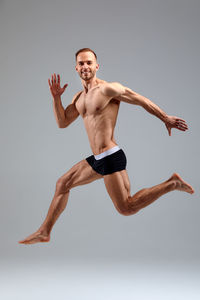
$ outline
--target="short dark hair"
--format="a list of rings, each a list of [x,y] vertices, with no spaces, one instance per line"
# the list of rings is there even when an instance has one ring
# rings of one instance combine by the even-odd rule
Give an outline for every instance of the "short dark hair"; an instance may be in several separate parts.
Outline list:
[[[88,48],[83,48],[79,50],[78,50],[75,55],[76,61],[77,59],[77,57],[79,53],[83,52],[87,52],[88,51],[93,53],[97,61],[97,55],[96,54],[92,49]]]

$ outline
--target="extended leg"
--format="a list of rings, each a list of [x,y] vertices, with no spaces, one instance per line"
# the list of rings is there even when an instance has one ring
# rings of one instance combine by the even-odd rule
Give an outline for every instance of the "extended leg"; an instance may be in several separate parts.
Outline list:
[[[124,169],[123,171],[104,176],[104,181],[108,192],[116,208],[121,214],[126,215],[131,215],[137,213],[141,209],[147,206],[156,200],[163,195],[169,192],[174,190],[178,190],[187,192],[191,194],[194,192],[193,188],[188,184],[182,180],[182,179],[179,175],[175,173],[166,181],[150,188],[146,188],[141,190],[132,196],[130,196],[130,186],[128,177],[127,173]]]
[[[56,191],[50,206],[46,217],[43,223],[37,231],[23,240],[18,242],[25,244],[31,244],[41,242],[48,242],[50,239],[50,233],[56,221],[67,205],[70,189],[76,186],[81,185],[87,184],[95,180],[102,178],[102,176],[96,173],[87,162],[86,160],[83,160],[71,168],[68,172],[58,179],[56,186]]]

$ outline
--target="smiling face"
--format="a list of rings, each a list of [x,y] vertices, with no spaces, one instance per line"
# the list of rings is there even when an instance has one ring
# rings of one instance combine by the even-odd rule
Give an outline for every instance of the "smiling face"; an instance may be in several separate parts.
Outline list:
[[[80,52],[77,56],[76,66],[76,70],[78,73],[81,79],[85,81],[89,81],[96,76],[96,73],[99,68],[99,66],[97,63],[95,55],[91,52],[90,51],[86,51],[84,52]]]

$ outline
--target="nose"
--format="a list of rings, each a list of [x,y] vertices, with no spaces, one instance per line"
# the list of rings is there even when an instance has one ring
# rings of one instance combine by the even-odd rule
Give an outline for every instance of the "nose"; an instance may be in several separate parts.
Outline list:
[[[87,63],[84,63],[83,68],[85,69],[89,68],[88,67]]]
[[[86,71],[89,70],[88,66],[89,65],[85,64],[82,66],[82,71]]]

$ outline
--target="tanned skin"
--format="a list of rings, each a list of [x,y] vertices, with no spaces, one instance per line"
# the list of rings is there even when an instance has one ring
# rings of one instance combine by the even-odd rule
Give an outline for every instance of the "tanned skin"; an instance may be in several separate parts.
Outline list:
[[[56,122],[60,128],[65,128],[78,118],[79,114],[82,117],[93,155],[97,155],[117,145],[114,135],[114,131],[120,105],[121,102],[142,106],[146,111],[160,119],[165,125],[170,136],[172,127],[173,128],[183,131],[189,130],[185,120],[178,117],[168,115],[155,104],[147,98],[116,82],[110,83],[96,77],[96,73],[99,68],[95,55],[89,51],[85,51],[78,54],[75,68],[81,79],[83,90],[79,92],[73,97],[72,102],[64,110],[61,100],[61,96],[65,91],[67,84],[61,87],[60,82],[60,76],[54,73],[48,81],[53,100],[53,106]],[[56,221],[67,205],[69,194],[71,189],[77,186],[87,184],[98,179],[103,179],[108,193],[114,205],[119,213],[125,216],[133,215],[156,200],[163,195],[169,192],[176,190],[186,192],[191,194],[195,192],[192,187],[187,183],[175,172],[168,180],[150,188],[145,188],[131,196],[129,178],[126,170],[103,176],[95,172],[86,160],[82,160],[71,168],[69,171],[59,178],[56,184],[55,194],[50,206],[45,220],[36,232],[19,242],[23,244],[30,244],[49,241],[51,231]]]

